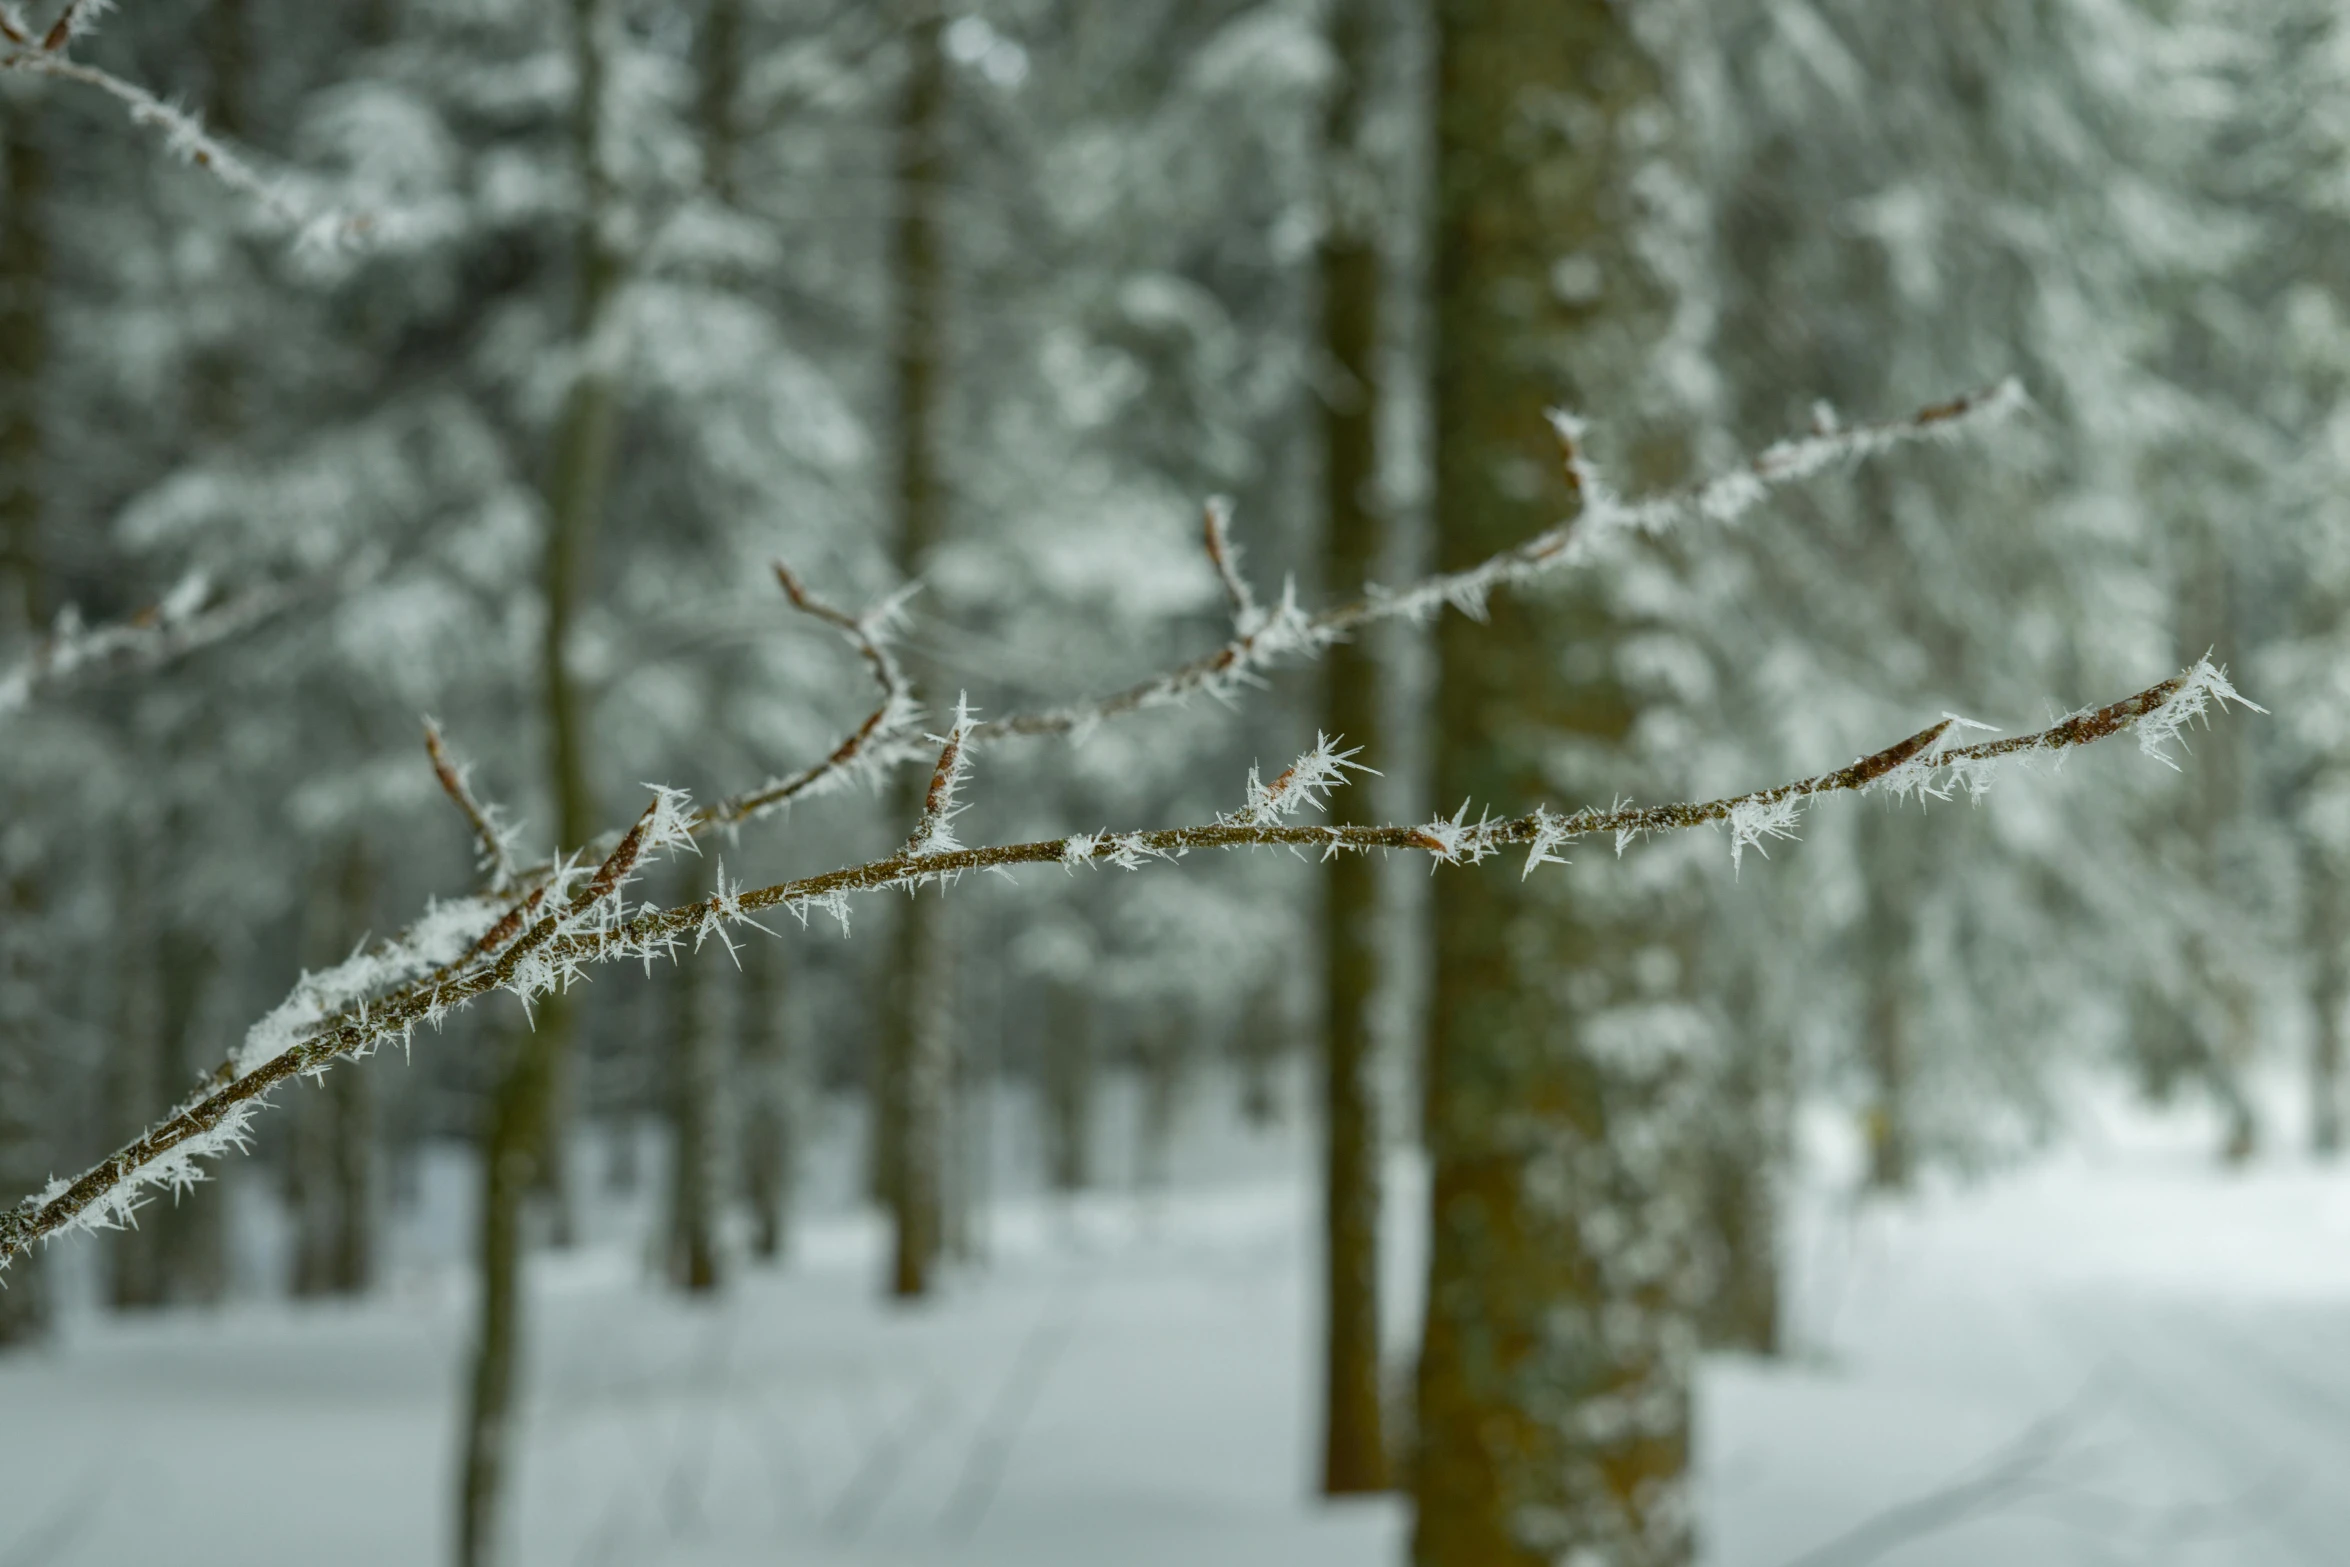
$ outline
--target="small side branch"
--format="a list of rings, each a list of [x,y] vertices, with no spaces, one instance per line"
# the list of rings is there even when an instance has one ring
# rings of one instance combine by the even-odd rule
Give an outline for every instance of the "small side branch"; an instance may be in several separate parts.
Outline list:
[[[512,882],[514,871],[511,849],[511,830],[500,823],[498,808],[482,803],[470,789],[468,770],[450,757],[438,722],[428,717],[424,720],[425,745],[437,780],[471,827],[477,839],[478,867],[486,878],[487,889],[493,896],[505,892]]]
[[[905,595],[895,596],[857,616],[818,598],[790,568],[778,561],[772,569],[793,608],[837,630],[865,660],[880,691],[880,700],[870,713],[821,761],[800,772],[699,810],[694,817],[695,830],[739,824],[783,807],[795,800],[829,791],[862,776],[921,753],[921,713],[910,683],[891,648],[891,633],[902,610]]]
[[[2019,384],[2011,379],[1980,392],[1939,402],[1896,421],[1840,428],[1824,427],[1774,444],[1735,468],[1693,486],[1640,500],[1614,494],[1584,454],[1580,422],[1564,414],[1551,415],[1567,472],[1582,505],[1575,517],[1463,571],[1433,575],[1405,586],[1373,589],[1361,598],[1309,616],[1288,589],[1270,610],[1260,606],[1240,576],[1228,535],[1229,509],[1211,502],[1204,533],[1208,556],[1234,610],[1234,635],[1213,651],[1105,698],[990,721],[978,739],[1067,735],[1133,712],[1182,702],[1196,695],[1226,696],[1286,657],[1312,657],[1364,626],[1391,619],[1421,620],[1449,606],[1479,619],[1492,592],[1590,561],[1603,543],[1628,534],[1660,534],[1696,516],[1726,524],[1742,516],[1777,488],[1905,444],[1951,437],[1968,428],[2010,416],[2027,402]]]
[[[249,201],[307,245],[332,247],[356,242],[372,226],[367,216],[336,210],[322,210],[295,198],[281,182],[265,175],[233,148],[207,131],[197,116],[168,102],[138,84],[70,57],[67,52],[111,5],[111,0],[73,0],[36,44],[12,8],[0,21],[0,71],[50,77],[92,88],[117,101],[134,125],[159,131],[167,150]]]
[[[305,594],[301,585],[267,585],[224,596],[216,594],[205,575],[192,572],[156,603],[122,621],[89,628],[70,609],[26,658],[0,675],[0,718],[24,708],[35,698],[78,679],[133,672],[165,666],[266,620]]]

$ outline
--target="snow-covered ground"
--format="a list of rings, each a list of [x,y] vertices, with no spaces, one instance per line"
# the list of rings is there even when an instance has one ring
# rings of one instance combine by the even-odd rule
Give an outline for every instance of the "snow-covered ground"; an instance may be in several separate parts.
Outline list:
[[[1244,1145],[1236,1131],[1185,1151],[1167,1195],[1101,1194],[1072,1207],[1005,1195],[986,1223],[987,1262],[919,1311],[877,1306],[878,1232],[848,1211],[811,1221],[785,1271],[747,1274],[716,1305],[683,1305],[649,1282],[626,1222],[608,1222],[604,1241],[537,1266],[533,1387],[518,1519],[530,1564],[669,1563],[1337,1564],[1397,1561],[1405,1514],[1388,1500],[1328,1507],[1309,1500],[1310,1203],[1295,1145]],[[1727,1567],[1830,1563],[2350,1563],[2350,1175],[2283,1162],[2219,1174],[2200,1130],[2118,1114],[2037,1165],[1892,1207],[1810,1198],[1793,1242],[1799,1351],[1783,1364],[1716,1363],[1702,1387],[1701,1488],[1708,1559]],[[55,1348],[0,1363],[0,1564],[415,1564],[443,1556],[464,1300],[458,1272],[412,1238],[386,1292],[357,1308],[248,1304],[138,1320],[73,1311]],[[1399,1164],[1393,1258],[1398,1363],[1407,1349],[1419,1181]],[[454,1163],[431,1181],[444,1205],[463,1185]]]

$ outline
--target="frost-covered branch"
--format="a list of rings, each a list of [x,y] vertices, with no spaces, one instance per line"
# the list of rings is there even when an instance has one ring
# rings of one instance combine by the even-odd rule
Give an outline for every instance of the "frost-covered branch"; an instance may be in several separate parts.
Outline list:
[[[0,674],[0,718],[26,707],[35,697],[77,679],[161,667],[240,632],[277,613],[305,593],[305,584],[271,584],[225,595],[216,594],[207,575],[192,571],[155,603],[124,620],[93,627],[84,625],[72,608],[61,613],[53,629],[22,661]]]
[[[135,125],[158,132],[170,154],[216,178],[225,187],[253,203],[294,235],[301,246],[330,248],[354,242],[371,226],[366,215],[317,207],[296,197],[282,182],[267,176],[229,145],[206,130],[198,116],[113,73],[72,58],[67,52],[111,6],[111,0],[73,0],[37,42],[13,8],[0,13],[0,71],[49,77],[93,88],[116,101]]]
[[[492,895],[505,892],[514,880],[515,870],[512,851],[514,828],[503,819],[503,812],[495,805],[482,802],[470,788],[470,769],[456,762],[449,753],[437,721],[429,717],[424,722],[426,749],[437,780],[471,827],[477,839],[479,866],[487,881],[487,889]]]
[[[566,988],[594,964],[667,957],[775,908],[801,919],[825,911],[847,928],[852,895],[951,882],[966,872],[1032,865],[1136,867],[1201,851],[1274,846],[1329,855],[1376,850],[1420,852],[1446,864],[1481,861],[1509,847],[1527,848],[1526,874],[1578,839],[1612,836],[1618,851],[1643,834],[1727,823],[1734,853],[1790,831],[1803,804],[1832,792],[1886,792],[1898,798],[1979,795],[2000,762],[2063,753],[2135,729],[2146,754],[2163,761],[2184,727],[2230,702],[2247,704],[2210,660],[2119,702],[2075,713],[2034,734],[1953,745],[1965,722],[1953,718],[1831,773],[1713,801],[1468,820],[1468,810],[1421,826],[1310,826],[1285,819],[1356,765],[1328,736],[1269,786],[1252,777],[1242,808],[1207,824],[1140,832],[1083,834],[1017,844],[953,847],[944,828],[967,772],[971,715],[962,709],[938,762],[921,826],[906,846],[887,858],[756,889],[722,886],[711,897],[671,908],[629,907],[624,892],[652,856],[691,848],[698,819],[675,791],[662,790],[590,875],[568,858],[517,903],[482,896],[435,906],[413,930],[303,983],[174,1115],[71,1182],[61,1180],[0,1216],[0,1263],[49,1235],[128,1222],[145,1191],[200,1179],[196,1160],[242,1145],[249,1118],[275,1085],[398,1042],[486,994],[508,990],[524,1003]]]
[[[1395,587],[1375,587],[1359,599],[1310,615],[1298,604],[1293,584],[1285,584],[1280,600],[1268,610],[1242,579],[1228,534],[1229,510],[1220,500],[1208,505],[1205,550],[1230,603],[1234,632],[1222,647],[1105,698],[990,721],[979,730],[978,740],[1069,734],[1136,711],[1182,702],[1196,695],[1227,696],[1285,658],[1314,658],[1359,628],[1388,619],[1424,619],[1448,606],[1480,619],[1492,592],[1589,562],[1604,543],[1628,534],[1660,534],[1693,517],[1724,524],[1737,520],[1777,488],[1918,440],[1946,439],[1968,428],[2009,416],[2027,404],[2021,385],[2011,378],[1983,391],[1933,404],[1897,421],[1840,428],[1825,420],[1806,436],[1779,441],[1738,466],[1690,487],[1636,500],[1615,493],[1584,453],[1581,421],[1560,411],[1550,415],[1580,507],[1574,517],[1470,568]]]
[[[815,596],[789,568],[778,561],[773,568],[779,584],[795,609],[839,631],[865,660],[881,693],[877,706],[823,760],[789,777],[776,779],[695,813],[694,827],[730,826],[756,818],[798,799],[826,793],[905,760],[924,754],[921,707],[891,645],[908,594],[898,594],[855,616]]]

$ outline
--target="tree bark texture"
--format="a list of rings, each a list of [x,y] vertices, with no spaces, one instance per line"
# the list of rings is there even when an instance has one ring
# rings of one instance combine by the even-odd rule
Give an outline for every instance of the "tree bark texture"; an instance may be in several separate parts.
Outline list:
[[[619,400],[610,320],[624,271],[612,231],[618,197],[602,147],[611,0],[570,0],[575,84],[571,137],[584,197],[574,244],[577,272],[570,350],[575,357],[571,382],[559,410],[547,467],[542,674],[557,843],[568,851],[588,844],[599,830],[586,760],[586,699],[568,659],[611,465]],[[523,1208],[534,1188],[551,1192],[559,1228],[567,1224],[570,1192],[564,1169],[574,1025],[570,999],[558,992],[541,999],[531,1029],[516,1041],[493,1101],[481,1148],[483,1181],[477,1247],[482,1283],[461,1462],[458,1557],[461,1567],[489,1567],[503,1555],[501,1507],[516,1434]]]
[[[1591,849],[1524,879],[1511,864],[1441,875],[1435,883],[1436,964],[1423,1116],[1431,1167],[1430,1264],[1417,1388],[1414,1556],[1420,1567],[1505,1567],[1562,1561],[1676,1567],[1692,1558],[1688,1427],[1699,1267],[1694,1143],[1701,1073],[1691,1069],[1687,889],[1656,885],[1658,860]],[[1633,35],[1629,8],[1604,0],[1439,0],[1436,113],[1435,496],[1440,567],[1459,568],[1569,515],[1575,505],[1544,410],[1555,405],[1592,413],[1617,483],[1632,488],[1670,478],[1687,456],[1669,392],[1649,396],[1651,356],[1674,324],[1671,288],[1643,263],[1644,187],[1666,175],[1672,128],[1658,66]],[[1628,786],[1635,709],[1613,651],[1627,624],[1599,573],[1557,593],[1499,598],[1486,625],[1448,615],[1438,628],[1437,797],[1502,810],[1574,805]]]
[[[903,9],[906,58],[893,127],[896,207],[888,254],[895,298],[892,337],[895,502],[898,564],[909,575],[917,574],[944,531],[946,499],[938,464],[943,372],[944,266],[940,233],[947,92],[943,15],[934,0],[909,0]],[[923,1296],[932,1288],[944,1241],[944,1183],[953,1051],[952,960],[944,899],[935,892],[912,897],[900,908],[896,960],[888,974],[874,1118],[877,1192],[890,1212],[894,1234],[889,1291],[900,1298]],[[928,780],[908,769],[891,794],[893,827],[909,832],[919,817]],[[935,705],[941,694],[926,687],[922,694]]]
[[[1391,1484],[1382,1409],[1378,1247],[1381,1140],[1376,1094],[1374,1006],[1382,970],[1380,861],[1341,854],[1323,864],[1323,1176],[1324,1326],[1322,1491],[1329,1496],[1382,1491]],[[1324,125],[1326,224],[1319,259],[1325,387],[1321,410],[1325,596],[1342,600],[1360,595],[1373,576],[1381,539],[1378,460],[1381,234],[1364,136],[1378,41],[1373,0],[1338,0],[1330,14],[1330,38],[1337,71]],[[1322,728],[1373,755],[1379,754],[1380,668],[1372,648],[1355,640],[1339,643],[1325,655]],[[1345,820],[1366,821],[1360,789],[1336,795],[1331,808]]]

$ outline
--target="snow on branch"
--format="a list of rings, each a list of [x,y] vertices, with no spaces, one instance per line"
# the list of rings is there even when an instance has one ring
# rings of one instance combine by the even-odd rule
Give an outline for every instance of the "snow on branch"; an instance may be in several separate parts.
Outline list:
[[[1270,609],[1260,604],[1238,571],[1237,551],[1229,541],[1229,505],[1217,499],[1207,509],[1204,546],[1230,604],[1234,634],[1218,649],[1105,698],[990,721],[979,730],[978,740],[1080,733],[1105,720],[1199,696],[1227,697],[1285,657],[1312,658],[1362,626],[1389,619],[1425,619],[1448,605],[1478,619],[1496,588],[1522,585],[1554,571],[1587,564],[1609,541],[1631,534],[1660,534],[1694,517],[1725,525],[1738,519],[1778,488],[1906,444],[1946,438],[2010,416],[2028,404],[2021,384],[2011,378],[1991,388],[1928,406],[1900,420],[1840,428],[1823,418],[1809,435],[1779,441],[1736,467],[1693,486],[1638,500],[1616,494],[1584,453],[1581,421],[1558,410],[1550,414],[1579,509],[1575,517],[1462,571],[1433,575],[1402,587],[1373,588],[1362,598],[1309,616],[1297,603],[1293,582]]]
[[[2162,760],[2186,725],[2242,698],[2208,657],[2180,675],[2110,705],[2079,711],[2034,734],[1953,745],[1965,722],[1952,718],[1831,773],[1713,801],[1468,820],[1468,809],[1422,826],[1313,826],[1286,820],[1356,765],[1327,736],[1271,785],[1252,783],[1241,809],[1203,825],[976,847],[945,843],[975,719],[959,707],[913,840],[890,857],[756,889],[725,886],[708,898],[666,909],[628,906],[625,889],[654,856],[692,848],[697,825],[713,818],[687,809],[682,795],[663,788],[590,875],[576,858],[559,860],[545,880],[508,908],[485,896],[437,906],[413,930],[322,975],[306,975],[287,1002],[251,1030],[242,1049],[166,1120],[72,1181],[60,1180],[0,1215],[0,1264],[47,1236],[128,1222],[146,1191],[200,1179],[198,1160],[243,1146],[250,1117],[275,1085],[372,1052],[494,991],[510,991],[523,1002],[567,987],[595,963],[664,958],[767,909],[832,912],[846,929],[849,897],[1023,865],[1138,867],[1200,851],[1271,846],[1333,854],[1374,850],[1419,852],[1443,864],[1477,863],[1511,846],[1528,848],[1527,874],[1576,839],[1612,835],[1619,851],[1637,836],[1719,823],[1729,825],[1734,853],[1791,830],[1802,805],[1830,792],[1886,792],[1900,798],[1979,794],[2000,762],[2056,755],[2135,729],[2146,754]]]
[[[914,858],[932,858],[962,848],[953,831],[953,821],[966,809],[957,798],[970,766],[969,739],[976,722],[966,694],[958,698],[954,722],[947,735],[930,737],[942,745],[925,797],[921,814],[903,852]]]
[[[267,619],[304,594],[307,584],[270,584],[227,595],[217,594],[204,572],[190,572],[156,602],[122,621],[93,627],[85,626],[71,606],[61,612],[50,634],[16,665],[0,673],[0,718],[24,708],[37,696],[76,679],[162,667]]]
[[[425,744],[437,780],[472,828],[477,840],[479,867],[493,896],[505,892],[514,880],[515,870],[512,850],[515,830],[497,806],[480,801],[470,787],[470,768],[454,761],[447,750],[438,721],[428,717],[424,720]]]
[[[157,131],[170,154],[212,176],[228,189],[248,200],[294,236],[304,249],[333,249],[358,242],[372,225],[367,215],[318,206],[299,198],[281,181],[267,176],[225,142],[208,132],[197,115],[165,100],[140,85],[70,57],[67,52],[112,5],[112,0],[73,0],[37,41],[13,7],[0,8],[0,71],[44,76],[88,86],[115,100],[136,126]]]

